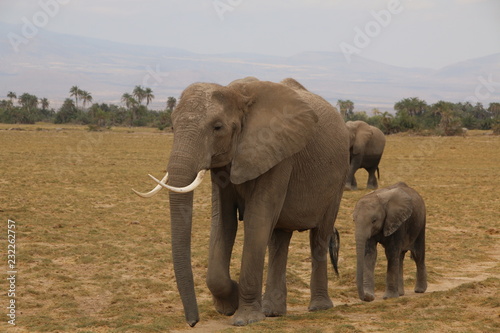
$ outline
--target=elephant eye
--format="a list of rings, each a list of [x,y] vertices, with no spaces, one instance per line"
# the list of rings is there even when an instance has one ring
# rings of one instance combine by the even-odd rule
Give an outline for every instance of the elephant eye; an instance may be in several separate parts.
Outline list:
[[[219,131],[223,128],[223,124],[220,122],[218,122],[214,124],[213,127],[214,131]]]

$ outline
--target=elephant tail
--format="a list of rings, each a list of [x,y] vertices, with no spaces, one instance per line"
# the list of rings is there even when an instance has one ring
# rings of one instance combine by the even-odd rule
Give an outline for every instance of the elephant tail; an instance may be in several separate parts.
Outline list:
[[[330,239],[329,248],[330,259],[333,266],[335,272],[337,276],[339,276],[338,267],[338,258],[340,243],[340,237],[337,229],[334,226],[334,233]]]
[[[380,173],[378,165],[377,168],[377,179],[380,180]]]

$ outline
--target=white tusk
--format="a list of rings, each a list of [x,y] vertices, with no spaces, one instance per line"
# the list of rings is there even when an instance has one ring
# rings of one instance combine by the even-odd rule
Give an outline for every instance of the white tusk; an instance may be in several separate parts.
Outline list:
[[[133,192],[140,196],[144,198],[148,198],[153,196],[159,192],[163,187],[161,185],[157,185],[154,189],[147,193],[142,193],[132,189]],[[165,176],[162,178],[161,183],[166,183],[166,182],[168,179],[168,171]]]
[[[197,175],[196,179],[189,185],[184,187],[178,188],[180,187],[175,187],[165,184],[165,182],[161,181],[160,181],[151,175],[149,175],[149,176],[160,185],[157,186],[161,186],[166,188],[174,192],[179,193],[185,193],[190,192],[196,189],[196,187],[200,185],[203,179],[204,175],[207,170],[201,170]]]

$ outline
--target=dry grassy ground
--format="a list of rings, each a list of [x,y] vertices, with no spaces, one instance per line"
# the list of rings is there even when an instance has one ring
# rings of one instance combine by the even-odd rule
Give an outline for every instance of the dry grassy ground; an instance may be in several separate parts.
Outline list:
[[[287,277],[289,314],[243,328],[229,327],[228,318],[215,313],[205,281],[210,214],[210,184],[208,178],[195,193],[193,264],[201,321],[193,330],[187,327],[176,288],[171,260],[168,197],[165,192],[147,201],[133,195],[130,189],[149,190],[153,185],[146,174],[163,176],[173,136],[150,129],[115,129],[104,132],[88,132],[83,126],[58,129],[54,125],[22,126],[23,131],[5,130],[12,126],[0,124],[0,234],[3,277],[7,271],[7,219],[16,221],[16,327],[7,324],[8,284],[4,277],[0,284],[0,331],[19,332],[149,332],[185,331],[264,332],[367,332],[387,331],[408,332],[500,332],[500,138],[481,132],[469,131],[469,137],[437,137],[389,136],[381,167],[381,186],[404,181],[419,191],[426,201],[428,212],[427,264],[429,275],[429,291],[424,294],[413,294],[415,268],[410,259],[405,259],[406,295],[397,299],[383,301],[385,258],[380,250],[376,274],[376,300],[371,303],[359,302],[355,286],[355,258],[352,210],[357,200],[367,192],[365,171],[357,172],[360,191],[345,193],[336,226],[341,233],[340,279],[330,272],[330,291],[335,307],[327,311],[308,313],[310,264],[307,232],[295,234],[292,240]],[[242,239],[239,231],[232,267],[233,276],[238,276]]]

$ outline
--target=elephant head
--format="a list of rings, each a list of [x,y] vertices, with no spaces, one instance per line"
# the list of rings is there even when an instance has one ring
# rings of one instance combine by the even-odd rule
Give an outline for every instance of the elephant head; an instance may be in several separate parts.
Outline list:
[[[285,85],[249,78],[235,81],[227,86],[205,83],[191,84],[182,94],[179,103],[172,115],[174,135],[174,141],[167,169],[167,174],[151,192],[138,195],[147,196],[155,195],[163,186],[170,189],[170,202],[173,260],[178,289],[182,300],[188,325],[194,326],[199,319],[191,264],[190,246],[192,219],[193,197],[192,191],[200,182],[205,171],[209,169],[225,167],[229,170],[231,184],[239,184],[255,179],[283,160],[293,155],[305,147],[318,120],[314,111],[300,99],[297,93]]]
[[[346,125],[349,131],[350,139],[350,143],[351,155],[357,155],[363,153],[365,148],[372,137],[373,136],[373,132],[370,125],[365,122],[361,121],[347,121]]]
[[[364,280],[365,258],[365,253],[368,242],[378,242],[382,239],[393,235],[399,228],[411,215],[413,211],[412,199],[406,192],[399,188],[393,188],[391,189],[381,189],[373,192],[365,196],[358,201],[354,210],[353,217],[355,224],[355,232],[357,263],[357,270],[356,277],[358,293],[361,300],[370,301],[374,299],[365,295],[363,286]]]

